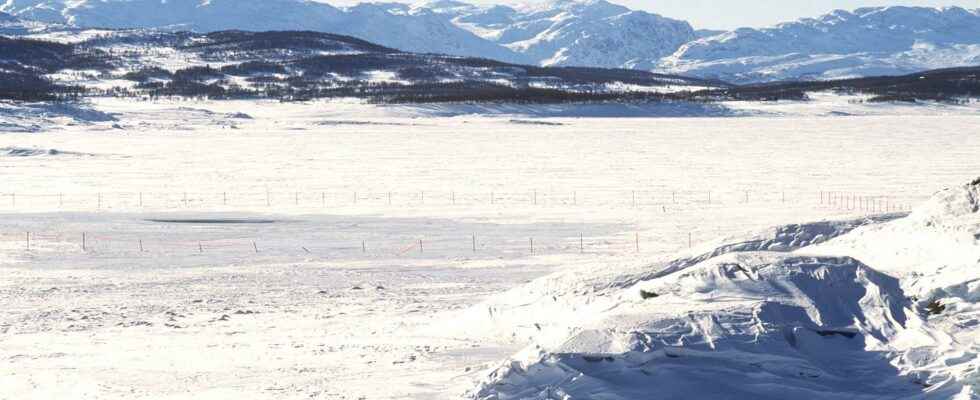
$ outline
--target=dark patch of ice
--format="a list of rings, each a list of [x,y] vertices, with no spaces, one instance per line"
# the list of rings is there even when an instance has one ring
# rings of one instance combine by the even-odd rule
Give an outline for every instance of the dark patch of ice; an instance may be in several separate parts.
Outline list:
[[[163,223],[188,224],[272,224],[279,221],[268,219],[246,219],[224,218],[222,219],[147,219],[148,222]]]
[[[553,126],[563,126],[567,124],[555,122],[541,121],[529,120],[513,119],[508,122],[513,124],[526,125],[530,125]]]

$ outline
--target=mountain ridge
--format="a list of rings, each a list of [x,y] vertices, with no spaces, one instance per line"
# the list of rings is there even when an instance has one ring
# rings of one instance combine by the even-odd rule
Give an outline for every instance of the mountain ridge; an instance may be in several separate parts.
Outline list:
[[[260,31],[281,30],[310,30],[358,37],[388,47],[414,52],[489,58],[513,63],[546,66],[574,66],[634,69],[743,83],[789,80],[821,80],[883,75],[901,75],[923,70],[980,64],[980,9],[891,6],[838,10],[816,17],[781,23],[767,28],[742,28],[726,32],[694,29],[689,23],[599,0],[555,0],[526,6],[480,6],[456,0],[435,0],[412,3],[364,3],[344,8],[306,0],[170,0],[163,2],[156,0],[6,0],[0,7],[9,16],[0,16],[0,34],[23,35],[46,29],[29,20],[42,21],[63,29],[78,28],[147,28],[204,32],[237,29]]]

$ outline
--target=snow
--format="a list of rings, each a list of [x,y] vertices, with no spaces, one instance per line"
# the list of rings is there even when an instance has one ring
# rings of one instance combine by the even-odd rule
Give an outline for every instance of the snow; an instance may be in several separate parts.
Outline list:
[[[615,272],[591,277],[588,270],[547,277],[489,300],[469,313],[466,328],[501,334],[509,331],[530,337],[532,344],[491,371],[469,396],[482,399],[577,398],[581,397],[634,398],[654,392],[666,397],[783,398],[787,395],[808,398],[977,398],[980,341],[975,329],[980,322],[976,307],[976,283],[980,277],[980,243],[974,233],[980,229],[980,183],[945,189],[909,215],[901,214],[850,229],[826,230],[827,224],[813,224],[824,238],[811,247],[799,238],[813,236],[805,229],[788,236],[783,228],[772,231],[769,241],[781,243],[778,251],[767,251],[754,235],[694,258],[684,254],[647,265],[637,272],[614,267]],[[940,312],[928,312],[933,301],[945,308]]]
[[[0,371],[0,398],[392,398],[598,398],[695,389],[709,395],[886,398],[971,398],[977,378],[977,189],[960,185],[976,178],[977,106],[864,104],[831,94],[815,94],[816,102],[720,104],[716,119],[686,105],[368,105],[354,100],[310,102],[98,99],[72,105],[2,103],[0,124],[20,127],[0,132]],[[923,311],[936,299],[947,308],[937,316]]]

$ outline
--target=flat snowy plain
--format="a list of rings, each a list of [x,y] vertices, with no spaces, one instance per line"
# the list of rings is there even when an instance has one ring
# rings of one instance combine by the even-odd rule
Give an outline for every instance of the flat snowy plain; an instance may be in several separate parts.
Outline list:
[[[0,366],[0,399],[47,398],[197,398],[452,399],[476,393],[488,373],[534,340],[517,329],[472,333],[466,326],[484,301],[539,302],[500,294],[547,274],[586,271],[589,279],[631,271],[676,252],[729,236],[785,224],[903,212],[944,188],[970,182],[980,171],[979,107],[859,105],[827,97],[814,104],[731,105],[713,112],[732,118],[599,118],[603,115],[645,116],[648,110],[499,107],[378,107],[347,103],[282,104],[271,102],[227,102],[98,100],[88,112],[37,107],[30,112],[5,104],[0,142]],[[648,114],[681,115],[683,110],[667,107]],[[537,326],[533,316],[520,316],[523,329]]]

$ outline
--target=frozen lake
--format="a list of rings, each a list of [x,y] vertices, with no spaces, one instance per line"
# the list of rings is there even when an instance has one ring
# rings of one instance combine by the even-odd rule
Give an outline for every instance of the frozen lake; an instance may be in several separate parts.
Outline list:
[[[431,329],[488,296],[562,268],[611,260],[628,265],[725,234],[780,224],[902,210],[946,186],[972,180],[980,169],[980,116],[899,116],[651,119],[553,118],[531,122],[505,117],[420,118],[366,114],[362,116],[308,106],[273,105],[243,109],[240,103],[142,104],[135,108],[110,102],[101,106],[108,112],[124,112],[112,123],[57,127],[41,133],[0,133],[0,338],[0,369],[14,372],[0,376],[1,398],[19,398],[25,393],[82,398],[357,398],[457,398],[478,374],[525,343],[519,338],[503,341],[441,335]],[[218,223],[267,220],[267,224]]]

